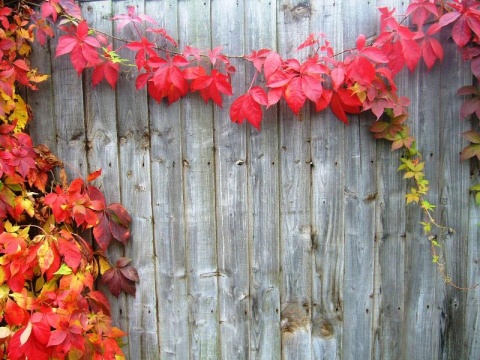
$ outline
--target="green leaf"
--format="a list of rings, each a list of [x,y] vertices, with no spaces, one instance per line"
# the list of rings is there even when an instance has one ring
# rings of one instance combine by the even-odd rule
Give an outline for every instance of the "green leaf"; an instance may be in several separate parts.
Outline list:
[[[67,265],[66,264],[62,264],[60,268],[53,274],[56,275],[69,275],[73,273],[72,269]]]

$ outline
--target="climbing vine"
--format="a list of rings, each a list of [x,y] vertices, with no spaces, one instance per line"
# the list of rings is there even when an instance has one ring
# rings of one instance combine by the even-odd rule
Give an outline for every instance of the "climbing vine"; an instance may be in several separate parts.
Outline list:
[[[0,120],[0,269],[0,357],[12,359],[41,358],[72,358],[113,359],[124,358],[121,348],[122,331],[111,324],[108,300],[95,286],[94,281],[98,276],[116,297],[122,291],[134,295],[138,274],[125,257],[111,263],[105,252],[113,240],[126,244],[129,238],[130,216],[120,204],[106,204],[103,194],[93,183],[101,174],[100,170],[89,174],[86,179],[67,179],[63,163],[43,145],[34,146],[24,130],[32,115],[19,90],[20,86],[35,90],[46,77],[31,67],[28,58],[33,40],[43,45],[54,35],[54,28],[60,33],[55,56],[68,56],[78,75],[91,68],[93,87],[104,81],[115,89],[122,67],[136,68],[135,84],[137,89],[146,88],[149,96],[159,102],[173,103],[196,91],[207,104],[210,100],[222,108],[224,96],[233,96],[231,78],[236,74],[231,58],[239,58],[249,62],[256,71],[246,92],[236,96],[229,110],[231,121],[242,124],[245,120],[260,131],[264,110],[283,100],[296,116],[306,104],[312,103],[316,111],[331,110],[338,120],[348,124],[348,114],[371,112],[377,118],[370,127],[374,138],[390,141],[392,150],[398,151],[400,158],[399,170],[412,186],[405,197],[406,204],[415,204],[424,212],[423,229],[431,243],[433,260],[446,281],[458,288],[444,271],[436,233],[450,233],[455,230],[436,222],[434,205],[428,201],[429,184],[424,174],[425,163],[407,124],[409,99],[398,95],[395,77],[405,67],[413,72],[422,60],[429,69],[443,59],[443,46],[436,37],[440,30],[449,31],[464,59],[470,61],[472,74],[480,79],[480,2],[472,0],[412,0],[403,19],[397,17],[394,9],[380,8],[380,27],[378,36],[371,38],[359,34],[354,48],[336,52],[325,34],[313,33],[297,48],[310,50],[307,59],[285,59],[273,49],[257,49],[248,54],[225,55],[221,47],[201,49],[190,46],[179,48],[174,38],[148,15],[138,14],[134,6],[127,6],[125,14],[117,14],[111,19],[117,23],[119,48],[114,48],[112,37],[88,26],[74,0],[48,0],[35,4],[25,1],[0,3]],[[480,115],[480,88],[466,84],[457,94],[468,97],[460,110],[463,118]],[[472,129],[463,135],[471,144],[462,150],[461,159],[480,158],[480,133]],[[133,51],[133,64],[119,55],[120,47]],[[121,39],[123,28],[133,28],[136,39]],[[470,188],[480,205],[480,183]]]

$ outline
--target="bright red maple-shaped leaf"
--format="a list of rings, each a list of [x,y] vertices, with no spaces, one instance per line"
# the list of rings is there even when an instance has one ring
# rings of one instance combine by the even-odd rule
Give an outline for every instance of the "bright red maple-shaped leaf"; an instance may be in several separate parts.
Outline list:
[[[398,73],[402,68],[405,63],[409,70],[413,72],[421,57],[421,50],[416,41],[416,34],[407,27],[398,23],[397,19],[392,16],[394,11],[390,11],[386,8],[380,8],[381,15],[381,33],[374,43],[373,46],[381,49],[388,59],[388,66],[394,74]]]
[[[58,315],[56,323],[52,326],[56,329],[51,332],[47,346],[49,347],[54,346],[54,355],[66,355],[70,350],[73,347],[83,352],[84,348],[84,344],[83,333],[87,326],[86,319],[83,319],[81,313],[77,313],[72,315],[66,316]]]
[[[71,213],[67,206],[68,202],[68,198],[67,196],[59,185],[57,185],[54,192],[46,195],[44,202],[47,205],[51,207],[54,216],[57,222],[68,222],[70,218]]]
[[[81,249],[78,243],[68,231],[62,230],[61,235],[57,239],[58,246],[57,249],[63,260],[72,270],[75,273],[79,267],[81,263],[82,258],[82,254]]]
[[[220,61],[224,63],[225,64],[229,64],[230,62],[228,58],[223,54],[221,52],[222,48],[220,45],[219,47],[215,47],[214,49],[208,51],[207,54],[208,57],[213,65],[215,65],[217,61]]]
[[[428,35],[425,35],[420,42],[420,46],[422,50],[422,56],[424,61],[426,65],[429,70],[433,67],[437,59],[442,62],[444,54],[442,46],[438,40]]]
[[[151,58],[147,61],[147,65],[153,72],[148,79],[148,90],[150,95],[159,103],[165,96],[168,100],[169,104],[173,103],[188,93],[189,86],[184,74],[180,67],[186,66],[190,64],[190,62],[182,56],[177,55],[172,58],[163,59],[157,56]],[[137,87],[142,85],[142,83],[137,83]]]
[[[48,341],[51,331],[49,325],[41,320],[38,312],[37,313],[32,316],[32,320],[25,326],[16,331],[9,343],[7,351],[9,359],[14,360],[34,359],[37,360],[49,360],[52,353],[52,349],[47,347]]]
[[[255,50],[250,54],[245,56],[245,60],[252,62],[257,71],[261,73],[263,65],[265,62],[267,57],[272,51],[268,49],[260,49],[262,50],[255,51]],[[276,71],[281,62],[281,60],[278,64],[277,68],[274,70]]]
[[[347,113],[353,114],[357,114],[361,112],[361,107],[362,103],[356,94],[354,94],[352,90],[340,88],[333,92],[330,102],[330,107],[335,116],[343,122],[348,124]]]
[[[149,28],[145,31],[150,32],[161,36],[177,48],[178,45],[174,39],[169,35],[165,29],[161,28]]]
[[[267,86],[274,89],[279,88],[283,88],[283,95],[290,109],[297,115],[307,99],[311,100],[315,104],[321,96],[323,91],[322,81],[323,81],[322,75],[328,71],[325,66],[319,64],[316,57],[307,59],[302,65],[297,59],[290,59],[285,61],[277,71],[268,78]],[[269,106],[273,103],[269,95]]]
[[[473,32],[477,38],[480,38],[480,4],[476,1],[472,0],[458,1],[453,0],[447,4],[454,10],[446,13],[440,17],[439,21],[431,26],[428,31],[430,35],[436,32],[443,27],[449,24],[454,23],[452,31],[452,36],[455,43],[462,48],[471,40]]]
[[[438,18],[438,8],[434,3],[429,0],[415,0],[409,4],[406,14],[407,18],[409,15],[414,23],[420,30],[429,17],[433,16],[435,20]]]
[[[92,76],[92,83],[93,87],[97,86],[104,78],[110,86],[114,89],[118,80],[119,73],[120,69],[120,64],[112,61],[112,58],[109,52],[112,50],[110,44],[105,50],[103,55],[103,59],[98,62],[95,66]]]
[[[136,65],[138,70],[144,68],[147,63],[148,58],[153,57],[157,57],[157,54],[155,50],[155,44],[149,40],[145,37],[141,37],[140,41],[136,41],[130,42],[125,46],[132,51],[136,51],[135,60]]]
[[[98,50],[101,46],[96,38],[88,35],[89,29],[86,21],[82,20],[76,28],[62,28],[70,33],[68,35],[64,35],[59,38],[58,45],[56,51],[56,57],[67,54],[70,54],[70,58],[73,65],[79,76],[85,68],[95,66],[98,61]]]
[[[254,87],[247,92],[248,93],[242,95],[233,102],[230,108],[230,117],[232,121],[241,124],[245,119],[249,122],[256,128],[260,131],[260,127],[262,119],[262,110],[260,105],[267,105],[267,95],[263,89],[259,87]]]
[[[129,294],[135,295],[136,289],[135,282],[139,281],[138,273],[134,267],[130,265],[131,260],[123,257],[116,261],[116,266],[107,270],[102,277],[102,283],[106,284],[111,292],[114,296],[118,297],[118,296],[122,290]]]
[[[148,22],[152,24],[156,24],[156,21],[151,17],[147,15],[143,14],[136,14],[136,6],[130,5],[128,6],[127,7],[127,14],[123,14],[117,15],[112,18],[112,20],[118,20],[118,24],[117,26],[118,30],[120,30],[128,24],[131,23],[135,23],[139,24],[143,22],[143,21]]]
[[[192,91],[199,91],[201,96],[206,104],[211,98],[218,106],[222,107],[222,98],[221,94],[229,95],[233,95],[232,91],[232,87],[229,81],[229,77],[215,69],[213,69],[210,75],[207,75],[205,69],[201,67],[196,68],[197,74],[191,71],[187,73],[187,78],[192,80],[190,87]]]

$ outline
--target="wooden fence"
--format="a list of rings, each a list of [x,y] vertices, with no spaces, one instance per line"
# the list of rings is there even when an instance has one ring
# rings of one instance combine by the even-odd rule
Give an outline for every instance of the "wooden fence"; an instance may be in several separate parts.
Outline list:
[[[369,128],[373,116],[350,116],[351,126],[345,126],[328,111],[317,114],[307,107],[298,119],[282,104],[267,111],[260,133],[251,126],[230,123],[228,111],[229,98],[224,109],[205,104],[196,94],[169,106],[155,103],[143,91],[135,92],[132,72],[123,72],[116,92],[102,84],[92,91],[88,75],[78,77],[66,57],[54,58],[56,42],[35,52],[35,64],[52,77],[39,91],[28,95],[35,119],[29,130],[37,143],[47,143],[70,167],[72,176],[103,168],[100,184],[110,202],[120,202],[133,214],[132,239],[123,255],[133,259],[141,278],[135,298],[122,295],[111,303],[115,323],[130,334],[125,351],[130,359],[480,359],[479,290],[460,291],[446,284],[432,263],[430,246],[421,228],[422,213],[414,206],[404,206],[408,184],[397,171],[399,155],[390,151],[388,143],[373,140]],[[285,56],[303,56],[295,48],[312,32],[324,32],[338,51],[353,47],[358,34],[374,35],[379,27],[379,6],[396,7],[399,14],[405,14],[408,0],[311,0],[300,4],[295,0],[204,0],[106,1],[81,2],[88,23],[99,30],[124,36],[134,36],[128,29],[120,34],[108,19],[114,14],[125,13],[128,4],[155,18],[180,44],[206,48],[222,46],[228,55],[250,53],[252,49],[273,48]],[[473,124],[459,119],[460,98],[454,94],[459,87],[471,83],[471,76],[452,42],[445,38],[446,59],[428,73],[423,65],[415,72],[399,75],[399,92],[411,98],[410,124],[427,164],[426,173],[431,185],[430,201],[437,204],[436,214],[440,222],[457,231],[443,238],[445,268],[455,283],[467,286],[480,281],[479,209],[468,189],[478,181],[478,164],[459,161],[459,152],[467,143],[460,134]],[[237,70],[232,83],[238,94],[249,85],[253,72],[244,62],[234,60]],[[119,248],[113,248],[113,257],[123,254]]]

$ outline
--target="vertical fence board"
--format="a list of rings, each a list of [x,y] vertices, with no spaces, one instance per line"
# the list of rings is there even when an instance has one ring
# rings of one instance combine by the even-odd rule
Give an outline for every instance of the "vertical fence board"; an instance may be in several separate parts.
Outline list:
[[[194,359],[216,359],[219,355],[218,292],[218,276],[216,238],[215,199],[215,168],[213,130],[213,108],[211,104],[205,104],[196,93],[184,100],[182,104],[184,188],[185,204],[185,227],[187,247],[188,275],[187,279],[189,304],[190,346],[190,357]],[[206,49],[211,48],[211,13],[210,2],[187,1],[178,3],[180,46],[188,45]]]
[[[118,148],[116,101],[115,93],[104,81],[92,90],[91,83],[91,71],[87,77],[85,89],[85,116],[87,149],[89,172],[102,169],[102,175],[95,183],[104,193],[107,204],[121,202],[120,188]],[[83,14],[89,26],[105,33],[111,35],[113,26],[110,20],[112,2],[108,1],[95,1],[82,3]],[[126,297],[123,293],[118,299],[112,296],[105,286],[103,288],[109,296],[112,316],[116,319],[115,325],[123,329],[127,329],[128,323],[126,316],[127,304]],[[114,240],[108,250],[108,256],[115,260],[124,255],[123,247]]]
[[[216,173],[216,206],[219,289],[220,357],[227,359],[248,359],[249,341],[249,270],[248,231],[247,168],[246,127],[233,125],[229,120],[229,110],[233,98],[225,99],[224,109],[215,107],[214,116],[215,121]],[[232,37],[232,34],[244,34],[244,3],[233,0],[212,1],[211,19],[212,43],[223,48],[227,54],[243,54],[244,45],[243,36]],[[244,89],[244,62],[234,60],[232,64],[238,68],[231,84],[237,97]]]
[[[346,163],[345,174],[345,207],[344,211],[345,223],[345,249],[344,258],[345,266],[343,290],[343,316],[344,322],[342,347],[343,359],[371,358],[372,354],[373,335],[372,331],[374,307],[373,299],[374,295],[374,252],[375,224],[375,201],[371,200],[377,192],[377,187],[375,174],[376,164],[375,144],[367,140],[370,136],[369,127],[373,119],[372,115],[367,114],[356,117],[351,116],[351,124],[346,134],[346,140],[345,159]],[[376,23],[368,19],[375,18],[376,8],[369,3],[357,7],[357,1],[342,1],[343,13],[350,14],[348,21],[344,22],[344,48],[351,48],[355,46],[356,36],[360,33],[373,34]],[[355,7],[356,11],[352,13],[348,10]]]
[[[56,143],[56,150],[59,157],[64,163],[70,181],[71,179],[87,175],[86,139],[84,119],[83,86],[82,75],[78,75],[71,64],[69,56],[62,56],[57,58],[52,58],[52,83],[55,90],[53,95]],[[51,55],[54,56],[58,42],[58,37],[51,41]]]
[[[429,359],[440,357],[440,341],[445,323],[443,308],[443,301],[439,293],[443,282],[432,263],[429,243],[423,234],[422,227],[419,222],[424,220],[423,213],[414,206],[406,206],[405,270],[405,281],[404,306],[405,310],[403,323],[405,331],[403,349],[406,358]],[[409,77],[408,87],[402,92],[410,96],[412,101],[409,107],[412,132],[417,141],[420,152],[426,157],[427,163],[425,171],[426,177],[430,182],[430,187],[428,199],[431,203],[439,204],[438,200],[438,172],[439,156],[438,125],[432,125],[439,118],[440,98],[439,89],[440,85],[439,80],[440,74],[438,68],[434,68],[430,73],[420,69],[413,75],[402,74]],[[410,191],[408,182],[405,187]]]
[[[283,100],[279,106],[280,132],[280,167],[281,171],[280,182],[280,234],[282,269],[282,283],[281,294],[282,359],[293,359],[298,358],[311,359],[311,266],[312,262],[311,195],[310,114],[307,107],[301,110],[298,117],[294,116]],[[294,57],[306,58],[306,50],[299,52],[295,51],[298,44],[308,37],[311,7],[306,3],[293,3],[280,0],[277,5],[279,12],[277,16],[278,49],[281,56],[285,58]]]
[[[156,275],[158,310],[158,321],[160,341],[160,359],[189,359],[189,344],[187,284],[186,249],[184,227],[184,208],[183,189],[181,108],[180,101],[166,107],[164,103],[158,104],[151,98],[149,104],[151,141],[152,201],[154,221],[155,250],[157,255],[156,260]],[[161,28],[165,28],[174,39],[178,38],[177,24],[178,20],[177,12],[178,8],[177,1],[146,1],[146,13],[153,17]],[[165,46],[165,40],[159,40],[158,45]]]
[[[50,75],[45,82],[38,84],[38,91],[28,90],[26,101],[32,109],[33,116],[33,120],[28,126],[28,130],[32,139],[35,144],[44,144],[48,146],[52,153],[57,154],[56,145],[57,141],[56,136],[56,130],[54,102],[54,95],[55,89],[51,75],[52,71],[52,62],[53,57],[50,45],[50,41],[47,41],[46,45],[42,46],[37,43],[32,44],[32,53],[30,59],[32,67],[38,69],[38,73]]]
[[[154,359],[159,358],[159,350],[157,320],[157,301],[155,287],[155,260],[156,256],[154,245],[151,185],[150,154],[150,139],[148,117],[148,105],[145,91],[135,91],[134,78],[135,70],[130,69],[121,74],[117,89],[117,118],[119,142],[121,188],[122,192],[122,202],[132,215],[132,232],[133,236],[126,250],[126,256],[133,259],[133,264],[139,272],[140,282],[137,287],[137,294],[135,298],[128,297],[129,345],[129,358]],[[136,12],[141,13],[145,11],[143,2],[129,1],[119,1],[113,3],[113,13],[118,14],[123,14],[127,12],[126,6],[134,6]],[[115,35],[124,38],[136,38],[137,34],[130,24],[120,31],[116,28]],[[123,49],[119,55],[133,59],[132,52]],[[116,46],[124,44],[120,42]]]
[[[251,265],[250,282],[250,305],[251,309],[250,330],[250,357],[256,359],[277,359],[280,355],[281,344],[280,333],[280,280],[278,275],[281,267],[279,255],[279,184],[278,127],[277,110],[275,106],[264,112],[261,132],[250,126],[248,147],[249,185],[249,202],[251,206],[251,218],[249,231],[251,236],[249,257]],[[245,52],[249,53],[253,50],[258,50],[263,48],[276,49],[276,1],[245,1]],[[254,74],[250,65],[247,69],[247,87]],[[259,79],[260,84],[264,84],[264,79]],[[252,31],[252,29],[261,29],[261,31]]]
[[[460,104],[459,97],[455,92],[461,87],[471,83],[471,73],[470,66],[463,63],[460,53],[454,44],[445,47],[445,59],[439,66],[441,72],[440,107],[440,117],[431,127],[437,125],[440,129],[439,137],[441,146],[440,159],[440,167],[438,171],[440,198],[436,213],[441,223],[448,227],[455,229],[455,233],[445,233],[445,255],[442,261],[446,262],[446,272],[454,284],[461,287],[468,287],[467,278],[467,272],[468,266],[464,266],[468,248],[468,193],[470,169],[467,162],[459,162],[459,152],[466,144],[465,139],[460,135],[471,127],[468,122],[460,121]],[[461,346],[466,336],[465,330],[467,293],[446,284],[445,289],[447,316],[449,324],[446,330],[446,337],[443,352],[448,359],[458,358],[467,359],[467,348]],[[448,40],[444,37],[442,41],[446,44]]]
[[[345,135],[346,126],[334,116],[328,108],[326,111],[312,115],[311,133],[312,169],[312,235],[314,255],[312,294],[312,350],[314,359],[341,359],[343,324],[342,308],[344,261],[344,207],[345,167],[344,150],[347,145]],[[341,2],[334,0],[312,4],[311,32],[324,32],[336,51],[343,48],[343,18]],[[331,29],[339,30],[331,33]]]

